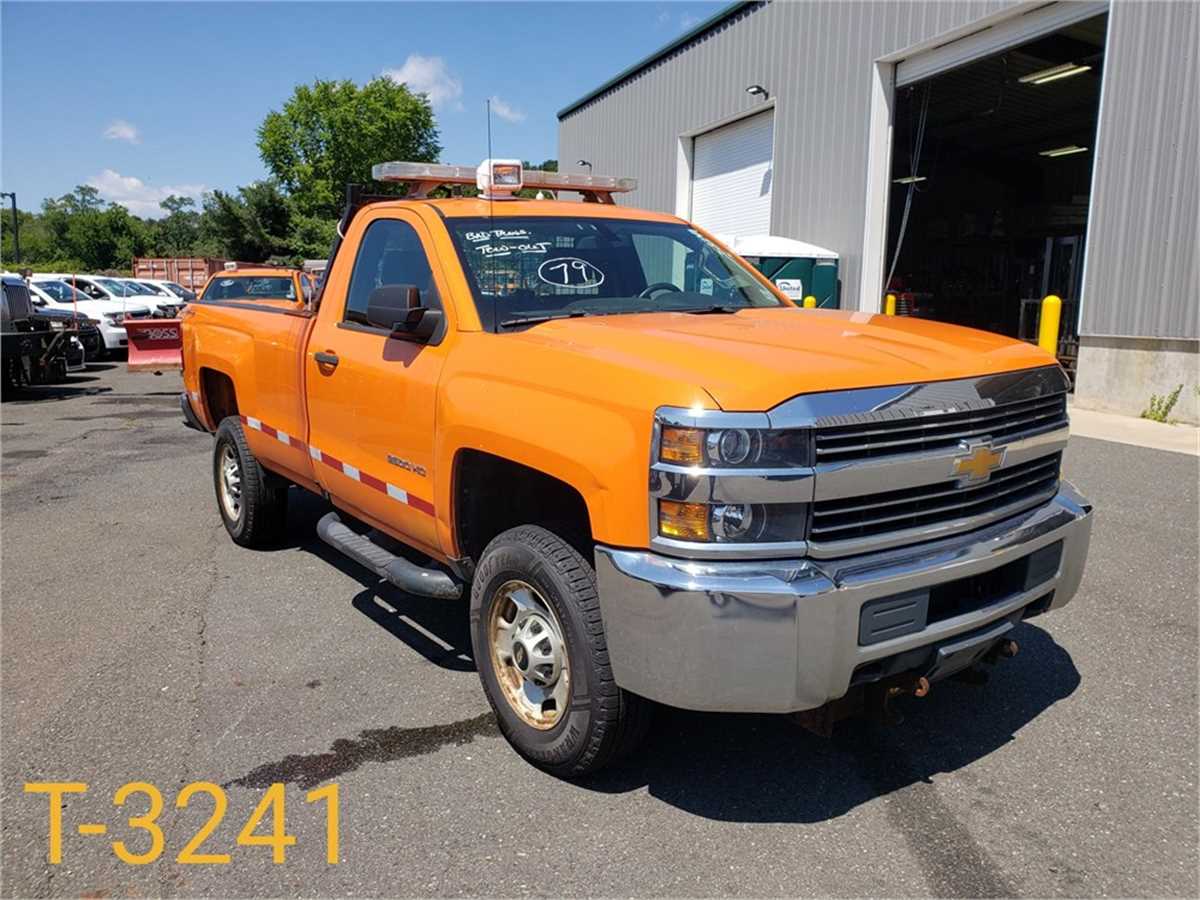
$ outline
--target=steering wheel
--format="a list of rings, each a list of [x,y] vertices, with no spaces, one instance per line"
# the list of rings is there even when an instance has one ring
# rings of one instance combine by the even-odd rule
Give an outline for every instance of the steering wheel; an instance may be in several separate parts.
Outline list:
[[[638,297],[642,299],[652,299],[653,292],[660,291],[682,292],[680,288],[669,282],[657,282],[649,285],[639,293]]]

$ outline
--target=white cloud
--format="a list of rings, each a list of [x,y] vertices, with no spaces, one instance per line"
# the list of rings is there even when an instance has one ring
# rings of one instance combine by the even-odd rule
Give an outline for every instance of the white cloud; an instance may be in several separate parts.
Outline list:
[[[159,187],[148,185],[136,177],[123,175],[111,169],[107,169],[88,179],[87,184],[97,190],[102,198],[112,203],[123,206],[135,215],[148,218],[159,218],[167,214],[158,204],[172,194],[197,198],[208,189],[202,184],[167,185]]]
[[[451,73],[443,58],[422,56],[418,54],[410,54],[400,68],[383,70],[383,76],[406,86],[413,92],[426,94],[431,105],[437,108],[445,108],[448,104],[461,111],[462,84],[460,80]]]
[[[525,120],[526,116],[524,112],[514,107],[500,98],[493,95],[491,99],[491,110],[497,117],[507,122],[514,123],[519,123]]]
[[[671,18],[671,14],[666,10],[661,10],[658,15],[656,21],[659,26],[667,24]]]
[[[108,126],[103,135],[106,139],[124,141],[133,144],[137,144],[141,142],[141,137],[138,129],[132,124],[122,119],[116,119]]]
[[[683,14],[680,19],[680,24],[683,29],[687,30],[698,24],[701,20],[698,16],[690,14]]]

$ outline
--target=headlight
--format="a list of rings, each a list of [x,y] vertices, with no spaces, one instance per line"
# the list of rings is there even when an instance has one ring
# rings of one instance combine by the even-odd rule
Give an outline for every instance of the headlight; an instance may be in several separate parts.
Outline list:
[[[104,316],[111,324],[116,325],[122,324],[124,319],[124,314],[120,312],[115,312],[113,313],[105,313]]]
[[[731,428],[723,429],[706,429],[672,426],[665,426],[661,429],[659,459],[663,462],[681,465],[708,467],[771,468],[811,466],[810,432],[804,429],[778,430]]]
[[[677,540],[724,543],[787,542],[804,540],[807,525],[808,503],[738,504],[713,504],[660,500],[658,506],[658,531],[660,536]]]
[[[811,427],[772,428],[768,413],[705,411],[697,413],[684,409],[663,407],[657,411],[657,443],[650,472],[651,528],[654,538],[667,540],[674,549],[705,552],[700,546],[685,548],[679,544],[704,545],[729,554],[803,551],[811,513],[815,450]]]
[[[61,331],[66,328],[66,324],[64,321],[55,319],[50,321],[50,329],[57,331]]]

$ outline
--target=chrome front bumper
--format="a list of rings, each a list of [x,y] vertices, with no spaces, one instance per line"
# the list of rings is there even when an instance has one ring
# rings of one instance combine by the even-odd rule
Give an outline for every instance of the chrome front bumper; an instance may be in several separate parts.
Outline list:
[[[815,708],[846,693],[856,670],[875,661],[938,643],[1008,617],[1052,592],[1051,610],[1065,605],[1077,591],[1089,546],[1092,506],[1066,483],[1050,503],[969,534],[911,547],[839,559],[712,561],[673,558],[646,551],[596,547],[596,562],[600,603],[616,683],[635,693],[677,707],[711,711],[786,712]],[[860,645],[860,610],[869,601],[978,575],[1003,567],[1058,541],[1064,544],[1056,573],[1027,589],[1005,594],[985,607],[930,623],[919,632]]]

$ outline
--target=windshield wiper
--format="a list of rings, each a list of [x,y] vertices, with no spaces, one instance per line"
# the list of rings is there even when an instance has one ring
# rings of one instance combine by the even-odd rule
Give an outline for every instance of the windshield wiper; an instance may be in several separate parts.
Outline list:
[[[585,316],[589,314],[587,311],[576,310],[565,313],[510,318],[500,322],[498,327],[511,327],[516,325],[529,324],[536,324],[559,319],[576,318]]]
[[[690,314],[702,315],[713,314],[732,314],[749,307],[724,304],[726,305],[717,304],[708,307],[688,308],[666,311],[680,312]]]

